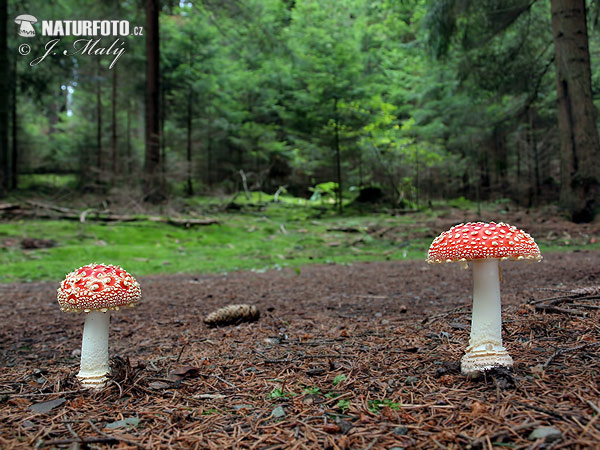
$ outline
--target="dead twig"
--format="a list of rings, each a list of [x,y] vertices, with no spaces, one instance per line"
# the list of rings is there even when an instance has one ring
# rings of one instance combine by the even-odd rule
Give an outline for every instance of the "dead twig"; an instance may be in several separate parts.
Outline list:
[[[566,420],[566,416],[556,411],[545,408],[538,406],[515,400],[513,403],[528,409],[534,410],[556,418]]]
[[[89,423],[93,430],[102,436],[107,439],[115,440],[126,443],[130,445],[133,445],[139,448],[146,448],[146,446],[135,441],[131,440],[119,435],[110,435],[102,431],[90,420],[86,421]]]
[[[39,218],[60,219],[77,221],[81,223],[88,221],[111,222],[129,222],[142,221],[146,220],[152,222],[165,223],[170,225],[188,228],[195,226],[206,226],[220,223],[218,219],[208,218],[197,219],[193,218],[165,217],[158,216],[132,215],[112,214],[109,210],[99,211],[92,209],[87,209],[81,212],[73,209],[39,203],[28,200],[27,205],[16,205],[10,204],[5,207],[0,209],[5,215],[20,216],[25,216]]]
[[[26,393],[24,394],[16,393],[12,391],[8,391],[0,392],[0,395],[8,395],[12,397],[39,397],[57,395],[63,395],[68,394],[81,393],[83,390],[71,390],[67,391],[54,392],[44,393]]]
[[[292,358],[276,359],[266,359],[261,363],[266,364],[275,364],[282,363],[299,362],[300,360],[309,359],[332,358],[341,358],[346,357],[350,358],[355,356],[354,355],[348,354],[323,354],[321,355],[303,355]]]
[[[246,197],[249,202],[251,200],[251,196],[249,191],[247,181],[247,177],[245,173],[241,168],[239,171],[240,176],[242,180],[242,184],[244,191]]]
[[[535,307],[536,310],[545,312],[565,314],[585,317],[588,313],[581,311],[554,306],[545,304],[536,304]]]
[[[112,437],[107,437],[102,436],[102,437],[77,438],[57,439],[42,442],[45,446],[49,446],[66,445],[76,443],[84,444],[103,443],[108,443],[106,444],[114,443],[118,443],[119,439]]]
[[[428,323],[432,323],[442,318],[445,318],[452,315],[465,312],[470,308],[466,306],[460,306],[449,311],[435,315],[424,318],[421,322],[423,324]]]
[[[600,286],[590,286],[592,287],[587,287],[570,290],[565,290],[550,288],[538,288],[539,291],[544,291],[559,292],[566,295],[551,297],[540,299],[533,299],[527,303],[534,305],[544,303],[554,305],[560,303],[569,303],[579,299],[596,299],[600,298]]]
[[[553,360],[557,357],[563,354],[580,350],[589,346],[595,346],[600,345],[600,343],[586,343],[570,348],[564,348],[556,350],[545,362],[541,367],[546,368],[553,362]]]
[[[493,442],[513,434],[517,434],[518,432],[540,426],[541,422],[525,422],[523,424],[511,427],[509,429],[486,435],[471,442],[471,448],[479,448],[484,446],[488,440]]]
[[[176,359],[176,363],[179,363],[181,357],[184,351],[188,344],[186,342],[182,347]]]

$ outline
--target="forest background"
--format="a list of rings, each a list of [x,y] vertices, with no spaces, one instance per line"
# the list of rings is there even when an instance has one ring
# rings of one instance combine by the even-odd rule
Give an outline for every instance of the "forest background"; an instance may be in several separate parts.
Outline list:
[[[305,197],[330,197],[340,209],[357,195],[405,209],[419,208],[436,199],[465,198],[478,201],[509,199],[525,207],[559,203],[564,214],[576,223],[593,221],[597,206],[600,150],[595,103],[600,100],[600,40],[597,3],[571,0],[498,0],[314,1],[310,0],[144,1],[78,1],[20,2],[0,0],[0,193],[5,196],[26,186],[32,175],[61,176],[61,186],[75,193],[137,195],[141,201],[156,203],[180,196],[232,194],[243,189]],[[60,37],[58,54],[39,61],[52,37],[42,36],[39,22],[35,38],[19,36],[15,17],[30,12],[40,20],[128,20],[132,28],[143,27],[143,36]],[[98,39],[94,49],[123,48],[121,56],[85,54],[81,47]],[[19,54],[22,44],[30,45],[31,53]]]

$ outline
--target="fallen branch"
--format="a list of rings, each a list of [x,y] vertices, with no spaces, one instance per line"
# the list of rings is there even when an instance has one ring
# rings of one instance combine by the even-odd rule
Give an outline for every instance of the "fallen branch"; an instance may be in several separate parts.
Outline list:
[[[576,351],[584,348],[590,346],[595,346],[600,345],[600,341],[595,343],[585,343],[574,347],[568,348],[559,349],[554,352],[546,361],[543,365],[542,367],[545,368],[549,366],[555,358],[563,354]]]
[[[424,318],[421,322],[421,324],[430,323],[434,322],[439,319],[448,317],[449,316],[456,314],[463,314],[468,313],[468,311],[469,307],[465,306],[460,306],[449,311],[439,314],[427,317]]]
[[[600,305],[591,305],[580,303],[573,303],[572,306],[575,307],[587,309],[600,309]]]
[[[279,187],[275,193],[274,196],[273,201],[274,203],[278,203],[279,201],[279,195],[285,192],[287,187],[287,185],[283,185],[285,186],[279,186]]]
[[[242,169],[238,170],[242,180],[242,183],[245,195],[248,201],[252,200],[251,199],[251,196],[249,191],[247,181],[247,177],[245,173]]]
[[[556,411],[545,408],[538,406],[515,400],[513,400],[513,403],[519,406],[539,412],[562,420],[567,420],[567,416]]]
[[[165,223],[170,225],[188,228],[195,226],[204,226],[208,225],[219,224],[219,220],[211,218],[193,219],[195,218],[181,218],[154,216],[112,214],[107,211],[95,211],[92,209],[87,209],[81,212],[71,209],[29,201],[28,200],[27,205],[11,204],[4,208],[0,207],[0,213],[13,216],[24,216],[45,219],[73,220],[82,223],[88,221],[111,222],[124,222],[147,221],[159,223]]]
[[[4,204],[0,204],[0,210],[4,211],[5,210],[11,210],[20,208],[20,205],[17,203],[6,203]]]
[[[304,355],[292,358],[276,359],[266,359],[261,363],[268,364],[289,363],[307,359],[331,358],[350,357],[354,356],[350,354],[323,354],[321,355]]]
[[[584,317],[587,316],[587,313],[583,311],[574,310],[546,304],[538,304],[534,306],[536,310],[545,312],[565,314],[580,316]]]
[[[44,446],[54,446],[71,444],[76,443],[84,444],[103,443],[112,443],[116,444],[120,442],[119,439],[112,437],[106,437],[103,436],[99,437],[79,438],[57,439],[43,442]]]
[[[38,202],[30,200],[29,200],[25,202],[25,203],[33,207],[38,208],[52,210],[59,212],[67,213],[71,213],[75,211],[74,210],[69,208],[62,207]]]
[[[538,290],[543,291],[559,292],[565,294],[558,296],[539,299],[532,299],[528,304],[535,304],[544,303],[550,305],[555,305],[561,303],[571,303],[576,300],[580,300],[587,299],[591,300],[600,298],[600,286],[591,286],[569,290],[565,290],[550,288],[538,288]]]
[[[9,391],[4,391],[0,392],[0,395],[8,395],[12,397],[39,397],[57,395],[61,395],[78,393],[85,392],[81,390],[69,390],[67,391],[54,392],[44,393],[20,393]]]
[[[326,232],[336,232],[355,233],[359,233],[363,230],[357,227],[347,226],[341,226],[339,227],[335,227],[327,228]]]
[[[91,420],[86,421],[88,422],[95,432],[96,432],[106,439],[110,439],[119,441],[141,448],[145,448],[147,447],[142,444],[138,442],[131,440],[119,435],[110,435],[101,431]]]
[[[204,226],[216,224],[220,224],[219,220],[211,218],[197,219],[192,219],[174,218],[168,217],[167,218],[150,216],[152,217],[137,219],[138,220],[147,220],[153,222],[167,223],[167,224],[175,226],[179,226],[187,228],[194,226]]]
[[[488,440],[493,443],[493,442],[506,437],[513,434],[517,434],[518,432],[536,427],[540,425],[540,422],[525,422],[523,424],[509,428],[509,429],[497,432],[492,434],[486,435],[471,442],[471,448],[479,448],[485,446]]]

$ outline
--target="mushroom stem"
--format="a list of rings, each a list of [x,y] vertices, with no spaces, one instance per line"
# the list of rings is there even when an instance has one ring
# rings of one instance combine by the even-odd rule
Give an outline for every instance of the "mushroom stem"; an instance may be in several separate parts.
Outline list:
[[[81,352],[81,359],[80,370],[77,376],[82,383],[83,387],[94,388],[98,389],[104,387],[109,370],[108,349],[108,345],[110,312],[90,311],[86,316],[83,333]]]
[[[471,331],[469,345],[461,363],[461,371],[466,374],[474,372],[487,370],[497,366],[512,367],[513,362],[507,351],[502,345],[500,285],[498,259],[490,258],[490,259],[473,260],[473,305]]]

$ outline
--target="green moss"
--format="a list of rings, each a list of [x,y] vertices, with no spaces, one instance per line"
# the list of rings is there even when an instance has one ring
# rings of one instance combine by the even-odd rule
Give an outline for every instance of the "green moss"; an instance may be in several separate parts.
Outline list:
[[[424,260],[431,241],[431,236],[443,230],[431,230],[421,224],[427,216],[422,212],[394,217],[383,214],[337,216],[332,208],[287,203],[269,204],[264,210],[246,209],[237,212],[215,214],[222,224],[185,229],[166,224],[147,221],[119,223],[31,220],[0,223],[0,282],[50,280],[59,281],[68,272],[82,265],[94,262],[118,264],[136,276],[163,273],[210,273],[244,270],[262,271],[288,267],[299,273],[303,265],[314,263],[328,263],[347,264],[358,261],[401,260],[405,259]],[[542,239],[540,246],[543,252],[584,248],[598,249],[600,243],[586,244],[580,242],[554,241],[546,243]],[[48,249],[25,250],[20,248],[20,240],[26,237],[55,240],[57,245]],[[381,235],[367,232],[373,227],[394,227],[394,232]],[[203,199],[189,199],[197,204]]]

